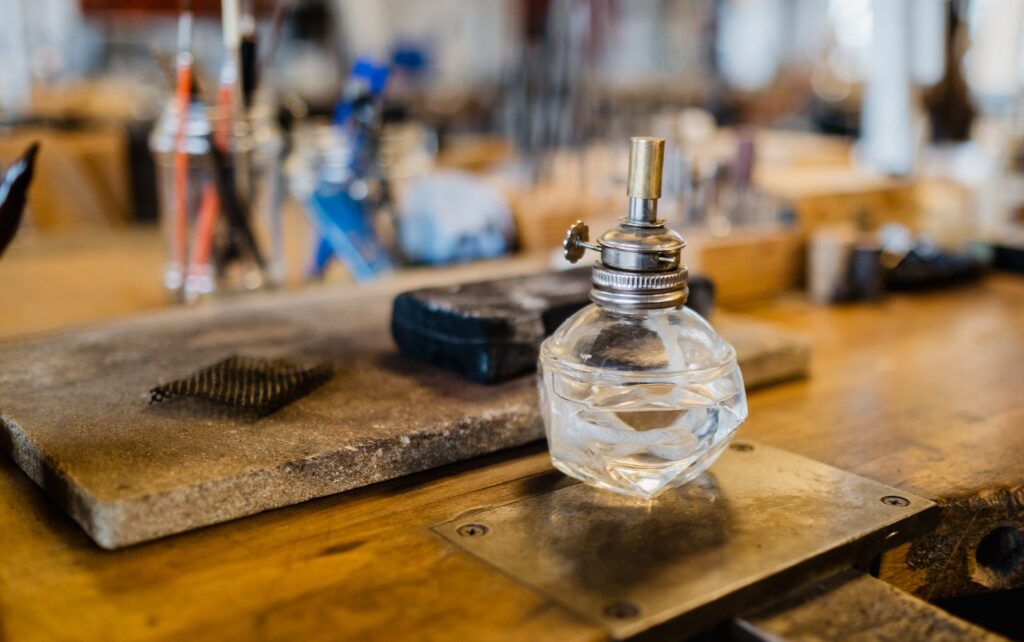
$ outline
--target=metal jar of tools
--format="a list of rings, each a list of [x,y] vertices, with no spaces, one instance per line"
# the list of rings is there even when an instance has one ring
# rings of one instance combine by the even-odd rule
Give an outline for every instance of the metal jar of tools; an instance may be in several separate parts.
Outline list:
[[[644,137],[632,139],[628,185],[629,211],[618,225],[590,244],[586,226],[579,221],[569,229],[564,245],[566,258],[575,263],[590,249],[601,253],[593,267],[591,298],[594,302],[569,318],[542,344],[539,362],[541,408],[553,464],[562,471],[589,484],[646,500],[696,477],[715,461],[747,415],[746,396],[734,349],[697,313],[685,307],[688,272],[681,262],[682,236],[667,228],[656,212],[661,186],[664,140]]]
[[[282,182],[280,164],[282,139],[272,120],[256,111],[248,122],[236,122],[234,128],[215,109],[193,100],[183,118],[175,103],[169,101],[149,140],[156,167],[162,233],[167,251],[163,282],[170,299],[192,303],[212,294],[248,291],[281,284],[284,278],[282,217]]]

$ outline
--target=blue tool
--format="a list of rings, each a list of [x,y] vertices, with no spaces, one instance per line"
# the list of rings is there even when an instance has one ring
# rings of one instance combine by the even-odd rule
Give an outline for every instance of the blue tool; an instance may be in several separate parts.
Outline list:
[[[367,184],[381,179],[376,173],[376,157],[382,96],[388,80],[389,69],[367,57],[360,57],[355,63],[340,100],[334,111],[333,124],[349,142],[348,178],[343,182],[321,180],[307,202],[307,212],[318,232],[310,268],[311,275],[321,277],[332,257],[336,256],[345,264],[356,280],[368,280],[394,268],[395,262],[388,251],[379,241],[372,225],[373,212],[382,204],[382,199],[370,197]],[[361,189],[352,189],[358,182],[362,182]],[[352,197],[357,192],[361,198]]]
[[[340,189],[331,192],[325,189],[319,189],[310,196],[307,207],[319,234],[319,239],[314,256],[315,266],[323,270],[332,256],[338,256],[356,281],[367,281],[394,269],[394,263],[390,255],[378,241],[362,203],[352,198],[346,190]]]

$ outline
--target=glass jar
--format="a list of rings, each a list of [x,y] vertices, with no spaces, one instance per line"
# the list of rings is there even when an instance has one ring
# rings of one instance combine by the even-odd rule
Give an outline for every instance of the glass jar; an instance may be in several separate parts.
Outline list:
[[[540,403],[552,461],[560,471],[595,486],[647,500],[695,478],[716,460],[747,415],[746,396],[734,349],[697,313],[685,307],[687,270],[679,262],[683,240],[656,218],[656,199],[660,195],[661,139],[635,139],[630,168],[631,215],[592,246],[587,242],[585,225],[577,222],[566,237],[566,257],[573,261],[581,257],[585,248],[601,251],[603,259],[594,265],[592,303],[572,316],[542,343],[539,361]],[[658,175],[635,177],[644,172]]]
[[[246,291],[282,283],[285,275],[283,256],[281,152],[283,145],[281,136],[265,108],[253,107],[251,126],[241,122],[232,136],[220,136],[218,132],[229,125],[218,111],[193,100],[184,121],[184,132],[179,141],[178,130],[182,123],[177,106],[170,101],[151,134],[149,144],[156,165],[161,227],[166,246],[166,257],[163,282],[169,299],[193,302],[212,294]],[[237,195],[237,217],[229,216],[223,197],[227,188]],[[212,153],[213,140],[227,138],[227,149],[217,155]]]

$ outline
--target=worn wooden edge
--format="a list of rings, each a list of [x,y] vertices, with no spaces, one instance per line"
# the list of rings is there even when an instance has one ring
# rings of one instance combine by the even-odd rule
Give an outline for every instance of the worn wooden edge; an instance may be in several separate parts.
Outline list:
[[[738,617],[730,627],[735,637],[742,640],[762,642],[817,642],[821,640],[847,640],[853,642],[877,642],[897,640],[904,642],[1001,642],[1004,638],[954,616],[859,570],[849,569],[824,580],[798,588],[766,606]]]
[[[882,556],[878,569],[879,578],[928,601],[1024,586],[1024,485],[980,491],[974,495],[944,499],[939,502],[942,518],[937,528],[925,535],[890,551]]]

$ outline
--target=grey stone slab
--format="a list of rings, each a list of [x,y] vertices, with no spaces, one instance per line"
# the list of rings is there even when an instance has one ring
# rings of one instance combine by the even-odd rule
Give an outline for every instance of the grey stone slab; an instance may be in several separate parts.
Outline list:
[[[104,548],[116,548],[370,484],[533,441],[543,436],[532,375],[494,386],[479,385],[399,356],[388,331],[391,295],[316,291],[255,298],[197,310],[174,310],[53,337],[0,345],[0,446]],[[322,388],[266,418],[237,419],[192,402],[149,405],[148,389],[235,354],[296,359],[332,359],[337,374]],[[740,349],[741,363],[762,358],[761,345],[771,345],[771,378],[778,379],[781,359],[788,377],[807,370],[807,345],[756,323],[760,338],[751,341],[748,321],[734,329],[742,336],[731,337],[728,322],[723,327]]]

